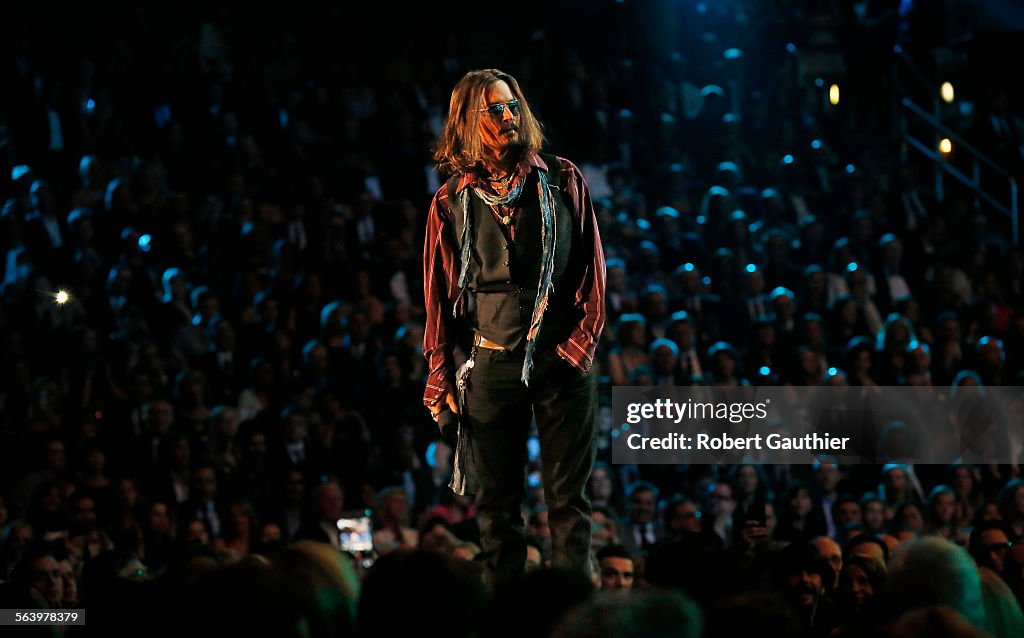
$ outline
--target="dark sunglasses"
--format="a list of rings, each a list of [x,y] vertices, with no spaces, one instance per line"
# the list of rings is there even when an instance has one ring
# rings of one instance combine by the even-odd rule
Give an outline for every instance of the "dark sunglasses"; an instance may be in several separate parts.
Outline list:
[[[518,115],[520,111],[520,104],[517,98],[507,102],[501,103],[495,103],[478,110],[481,112],[486,112],[495,117],[499,117],[502,116],[506,107],[510,110],[513,115]]]
[[[1009,542],[1003,543],[994,543],[983,546],[983,548],[991,552],[1003,552],[1007,551],[1012,548],[1013,543]]]

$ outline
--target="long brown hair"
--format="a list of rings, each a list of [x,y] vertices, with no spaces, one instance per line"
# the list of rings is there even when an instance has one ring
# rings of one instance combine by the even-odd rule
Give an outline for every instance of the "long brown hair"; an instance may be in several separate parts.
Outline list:
[[[539,152],[545,140],[540,122],[534,116],[515,78],[505,72],[495,69],[469,71],[459,80],[452,92],[447,120],[440,138],[436,144],[433,157],[440,172],[446,174],[460,173],[473,170],[484,157],[485,148],[478,131],[479,121],[486,114],[480,112],[481,98],[488,86],[497,81],[504,81],[520,104],[519,127],[519,160]]]

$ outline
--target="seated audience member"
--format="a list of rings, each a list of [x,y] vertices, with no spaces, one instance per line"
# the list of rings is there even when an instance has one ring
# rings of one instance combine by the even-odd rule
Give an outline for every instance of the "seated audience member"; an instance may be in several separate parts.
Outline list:
[[[596,555],[600,572],[600,590],[605,591],[628,591],[632,589],[634,580],[634,560],[627,548],[621,545],[610,545],[599,550]]]
[[[1004,575],[1007,565],[1007,556],[1012,546],[1011,542],[1012,534],[1008,526],[1001,521],[986,521],[974,527],[970,534],[968,544],[968,551],[979,567],[988,568],[1000,575]]]
[[[990,634],[976,626],[955,610],[942,604],[914,609],[901,616],[886,627],[887,635],[910,638],[990,638]]]
[[[914,610],[944,604],[960,614],[975,627],[984,627],[985,620],[981,586],[977,568],[966,551],[946,540],[935,537],[927,537],[910,541],[897,552],[889,567],[886,595],[892,612],[898,615]]]
[[[663,515],[665,536],[669,539],[677,538],[688,533],[701,533],[701,511],[699,505],[691,499],[682,495],[678,495],[670,500],[665,506]]]
[[[11,580],[13,584],[24,589],[31,589],[42,598],[50,609],[61,609],[64,597],[63,582],[59,564],[52,547],[42,544],[28,547],[14,567]]]
[[[652,589],[635,592],[627,597],[605,595],[596,597],[576,608],[562,619],[551,635],[567,638],[667,638],[697,638],[702,635],[703,615],[698,606],[687,596],[679,591]]]
[[[820,536],[811,540],[811,544],[816,550],[821,558],[825,559],[829,564],[833,571],[836,577],[836,581],[830,586],[833,590],[838,584],[838,577],[842,569],[843,563],[843,555],[839,544],[832,539],[826,536]]]
[[[518,638],[524,636],[560,636],[556,627],[567,611],[587,602],[595,593],[595,584],[584,574],[558,569],[540,569],[525,574],[522,578],[501,583],[496,586],[486,606],[478,635],[496,638]],[[418,631],[416,635],[423,635],[424,631]]]
[[[985,628],[995,638],[1008,638],[1020,636],[1024,636],[1024,614],[1018,601],[1011,590],[1000,576],[990,569],[981,566],[979,570],[985,615]]]
[[[771,574],[772,582],[782,593],[806,633],[817,636],[825,636],[835,625],[834,611],[830,597],[835,579],[835,573],[827,560],[821,557],[816,548],[808,542],[795,541],[777,552]]]
[[[379,506],[377,512],[377,522],[373,536],[374,549],[378,555],[384,555],[397,549],[414,549],[418,543],[418,532],[408,526],[409,518],[409,508],[408,499],[404,490],[399,487],[392,487],[384,490],[378,495]]]
[[[751,591],[734,595],[714,602],[707,611],[706,638],[731,638],[749,633],[755,626],[759,635],[791,638],[795,638],[802,635],[800,623],[788,605],[782,604],[775,592]]]
[[[289,588],[298,589],[303,600],[316,602],[309,609],[316,626],[324,627],[323,636],[354,636],[355,618],[360,590],[360,584],[353,564],[326,544],[312,541],[299,541],[278,552],[272,559],[275,573],[288,583]]]
[[[305,523],[301,526],[296,534],[295,540],[312,540],[329,543],[336,547],[340,547],[340,540],[338,536],[337,521],[341,516],[343,509],[344,496],[340,487],[335,483],[325,483],[317,487],[312,494],[312,513]]]
[[[615,516],[613,511],[610,507],[596,506],[592,510],[592,548],[596,550],[605,546],[619,544],[623,542],[621,529],[619,521]]]
[[[849,558],[856,556],[861,556],[873,559],[885,568],[889,560],[889,546],[877,536],[870,534],[861,534],[854,537],[847,542],[844,552],[844,560],[849,560]]]
[[[635,555],[645,554],[651,546],[658,540],[660,522],[657,518],[658,500],[658,488],[651,483],[643,481],[636,482],[630,491],[628,501],[629,512],[627,518],[623,521],[622,526],[624,533],[623,543],[627,545]]]
[[[857,555],[850,557],[844,564],[840,573],[836,593],[836,602],[839,621],[844,625],[865,624],[879,620],[884,596],[886,574],[884,565],[873,559],[865,556]]]
[[[191,588],[186,589],[171,619],[170,631],[174,635],[255,635],[271,635],[286,638],[297,638],[310,635],[313,627],[320,631],[322,619],[311,613],[317,601],[308,599],[311,590],[299,586],[296,580],[281,577],[265,559],[250,558],[214,569],[202,575]]]
[[[485,605],[485,594],[480,572],[469,569],[473,564],[434,553],[412,550],[407,552],[393,552],[376,560],[363,581],[357,616],[357,634],[364,636],[444,635],[455,637],[473,636],[480,622]],[[452,613],[457,608],[459,613]]]

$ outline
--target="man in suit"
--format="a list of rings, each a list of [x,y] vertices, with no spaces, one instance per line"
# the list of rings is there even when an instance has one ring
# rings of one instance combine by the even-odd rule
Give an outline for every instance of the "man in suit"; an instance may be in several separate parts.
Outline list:
[[[629,494],[628,502],[629,514],[622,524],[623,534],[623,542],[634,556],[646,556],[651,546],[655,544],[662,534],[661,524],[658,514],[658,488],[652,483],[644,481],[638,481],[633,486]]]
[[[235,349],[236,339],[234,327],[224,316],[217,316],[211,320],[210,332],[212,333],[212,340],[206,352],[197,359],[196,365],[204,374],[210,385],[211,398],[215,403],[236,402],[242,375],[238,368]]]
[[[298,405],[292,404],[285,407],[281,412],[280,419],[284,435],[277,457],[278,467],[285,469],[296,469],[302,472],[308,479],[308,470],[311,466],[310,457],[313,452],[309,443],[308,434],[308,418],[306,412]]]
[[[695,264],[687,262],[677,267],[674,272],[673,277],[678,291],[672,303],[672,307],[684,310],[688,313],[699,339],[706,340],[717,338],[721,331],[719,326],[720,318],[721,297],[708,291],[701,271]]]
[[[667,324],[666,337],[672,340],[679,347],[679,356],[678,361],[682,377],[685,385],[698,384],[703,377],[705,364],[701,361],[696,343],[696,333],[691,316],[683,309],[672,314]]]
[[[51,278],[66,273],[69,249],[69,235],[65,220],[56,213],[54,201],[49,185],[45,180],[37,179],[32,184],[30,190],[31,209],[25,216],[25,242],[34,263],[39,265],[42,273]]]
[[[183,515],[180,520],[185,524],[197,519],[205,522],[211,536],[215,538],[221,537],[227,522],[225,511],[218,501],[218,479],[215,467],[209,464],[205,464],[197,467],[193,472],[190,499],[182,507]]]
[[[335,548],[340,549],[340,540],[337,527],[337,522],[343,511],[344,494],[340,486],[332,481],[320,485],[314,490],[311,501],[312,506],[309,518],[300,528],[296,534],[295,540],[312,540],[331,544]]]

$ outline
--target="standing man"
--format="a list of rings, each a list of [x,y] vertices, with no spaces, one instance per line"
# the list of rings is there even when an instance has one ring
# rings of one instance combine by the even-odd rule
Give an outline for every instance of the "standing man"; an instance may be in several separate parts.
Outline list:
[[[605,262],[590,192],[579,169],[567,159],[540,153],[544,134],[516,80],[502,71],[491,69],[468,72],[454,87],[444,131],[434,153],[438,169],[452,176],[435,194],[428,215],[424,253],[424,278],[427,319],[423,350],[430,369],[423,400],[449,441],[457,430],[456,469],[451,487],[458,493],[476,492],[483,559],[497,580],[523,573],[527,552],[521,508],[525,497],[526,440],[534,417],[540,442],[545,500],[549,511],[553,566],[588,572],[590,568],[591,506],[584,491],[595,459],[596,386],[591,364],[604,324]],[[466,362],[456,371],[454,353],[457,342],[469,348]],[[457,334],[463,325],[468,334]]]

